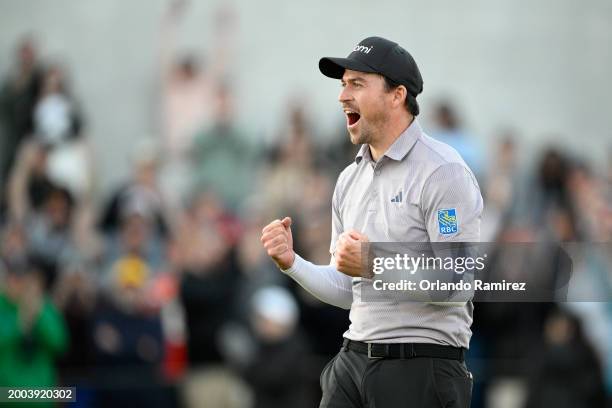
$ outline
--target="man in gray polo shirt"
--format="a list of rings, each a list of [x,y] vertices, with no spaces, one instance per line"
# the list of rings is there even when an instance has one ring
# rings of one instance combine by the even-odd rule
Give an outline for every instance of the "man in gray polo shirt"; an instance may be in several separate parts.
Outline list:
[[[364,266],[361,246],[365,242],[478,242],[480,232],[480,220],[483,204],[478,185],[472,172],[454,149],[427,136],[416,119],[420,109],[415,98],[422,92],[423,83],[418,67],[410,54],[396,43],[379,37],[369,37],[360,42],[346,58],[321,58],[319,68],[324,75],[341,80],[342,90],[338,98],[346,115],[348,130],[352,143],[362,145],[355,159],[339,176],[333,196],[332,211],[331,265],[314,265],[293,252],[290,218],[274,220],[263,229],[261,241],[279,268],[320,300],[350,310],[350,323],[341,351],[324,369],[321,375],[322,396],[321,407],[468,407],[471,395],[472,378],[464,363],[464,352],[469,346],[473,306],[470,301],[449,303],[362,299],[364,290],[372,287],[372,270]]]

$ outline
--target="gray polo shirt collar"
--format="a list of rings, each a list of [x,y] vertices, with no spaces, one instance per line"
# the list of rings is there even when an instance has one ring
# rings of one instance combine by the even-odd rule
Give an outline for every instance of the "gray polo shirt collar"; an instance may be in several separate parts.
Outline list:
[[[415,117],[413,121],[402,133],[389,148],[384,155],[393,160],[400,161],[407,155],[422,133],[422,129],[417,119]],[[364,157],[369,163],[373,161],[368,144],[362,144],[355,158],[356,165],[359,164]]]

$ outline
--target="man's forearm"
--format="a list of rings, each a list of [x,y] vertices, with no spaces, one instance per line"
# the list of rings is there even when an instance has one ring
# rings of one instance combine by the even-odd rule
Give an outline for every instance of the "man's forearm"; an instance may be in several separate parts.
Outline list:
[[[283,272],[289,276],[315,297],[324,302],[345,309],[350,309],[353,300],[352,289],[352,278],[337,271],[333,265],[316,265],[305,260],[296,254],[294,263],[291,267]]]

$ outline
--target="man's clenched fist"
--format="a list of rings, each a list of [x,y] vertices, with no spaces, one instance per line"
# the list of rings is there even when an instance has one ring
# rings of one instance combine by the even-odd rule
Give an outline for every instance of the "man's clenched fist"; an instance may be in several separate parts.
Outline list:
[[[285,217],[282,221],[277,219],[273,221],[262,229],[262,234],[261,241],[268,254],[274,261],[278,267],[284,270],[289,268],[292,266],[295,259],[295,254],[293,250],[293,245],[291,229],[290,228],[292,221],[290,217]]]
[[[369,242],[368,237],[354,230],[349,230],[340,235],[337,242],[334,257],[337,270],[349,276],[356,277],[364,277],[369,278],[372,274],[365,262],[367,257],[362,256],[362,243]]]

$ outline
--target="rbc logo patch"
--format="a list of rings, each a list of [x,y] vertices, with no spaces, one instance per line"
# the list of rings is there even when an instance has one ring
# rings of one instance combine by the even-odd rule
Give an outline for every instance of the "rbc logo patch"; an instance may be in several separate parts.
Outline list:
[[[456,208],[450,209],[441,209],[437,211],[438,218],[439,230],[440,234],[445,235],[453,234],[458,232],[458,226],[456,212]]]

